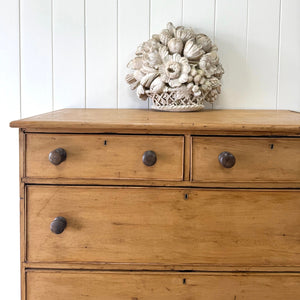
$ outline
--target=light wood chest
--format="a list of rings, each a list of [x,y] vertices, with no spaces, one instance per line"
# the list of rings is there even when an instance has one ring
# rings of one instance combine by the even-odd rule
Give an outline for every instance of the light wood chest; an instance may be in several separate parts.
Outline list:
[[[12,122],[10,126],[20,128],[20,187],[21,233],[22,300],[96,300],[187,299],[191,300],[214,299],[278,299],[297,300],[300,296],[300,113],[285,111],[218,110],[195,113],[165,113],[143,110],[67,109]]]

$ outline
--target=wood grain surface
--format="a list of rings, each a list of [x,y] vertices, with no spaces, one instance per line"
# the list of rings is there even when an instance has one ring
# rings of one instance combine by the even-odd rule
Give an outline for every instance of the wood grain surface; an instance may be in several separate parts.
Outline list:
[[[201,182],[273,182],[277,183],[282,182],[300,182],[300,139],[296,138],[254,138],[232,137],[223,138],[221,137],[193,137],[192,142],[192,181]],[[221,165],[218,159],[219,154],[226,150],[235,156],[235,165],[231,168],[226,168]]]
[[[85,178],[112,179],[177,180],[182,180],[183,174],[184,136],[152,136],[138,135],[134,136],[120,135],[95,135],[51,134],[27,134],[26,143],[26,176],[38,178]],[[49,153],[57,148],[63,148],[67,154],[66,160],[57,166],[49,162]],[[142,160],[144,152],[149,151],[155,151],[157,158],[156,163],[152,166],[146,166]]]
[[[44,300],[63,299],[82,300],[86,299],[95,300],[103,299],[108,300],[137,300],[141,299],[150,300],[180,300],[184,299],[195,300],[222,300],[226,299],[233,300],[283,300],[295,300],[300,298],[300,289],[299,291],[300,278],[299,274],[272,274],[230,273],[226,274],[222,273],[158,273],[154,272],[150,273],[142,272],[108,272],[56,271],[52,272],[34,271],[30,271],[26,273],[28,285],[27,296],[27,300]]]
[[[288,182],[290,181],[282,182],[242,182],[238,181],[234,182],[196,182],[188,181],[189,172],[184,181],[152,180],[125,180],[102,179],[62,178],[36,178],[26,177],[22,178],[22,182],[26,184],[52,184],[59,185],[63,184],[68,185],[90,185],[119,186],[122,182],[122,185],[129,186],[154,186],[177,187],[184,187],[188,188],[192,187],[211,188],[254,188],[300,188],[300,182]]]
[[[217,110],[198,113],[178,113],[166,114],[154,111],[132,110],[105,110],[67,109],[18,121],[12,122],[11,127],[20,127],[21,268],[22,300],[85,299],[128,299],[132,300],[147,299],[234,299],[284,299],[293,300],[299,298],[300,254],[299,240],[300,210],[300,160],[300,118],[298,113],[285,111],[259,111]],[[48,154],[56,148],[64,148],[67,154],[66,159],[56,166],[50,163]],[[231,168],[222,168],[217,156],[225,150],[235,156],[235,165]],[[67,225],[61,234],[51,233],[50,225],[56,217],[65,217]],[[145,165],[142,158],[145,151],[154,151],[157,161],[150,167]]]
[[[27,262],[90,262],[160,264],[164,265],[177,264],[192,264],[218,266],[300,266],[300,249],[299,240],[300,210],[299,191],[267,190],[216,190],[165,188],[151,188],[56,186],[28,186],[26,195],[27,203]],[[55,235],[50,230],[50,225],[54,218],[59,216],[66,218],[68,225],[63,234]]]
[[[127,109],[64,109],[17,121],[11,122],[10,127],[20,127],[26,129],[30,129],[35,128],[53,130],[61,129],[66,130],[70,129],[85,130],[90,130],[95,129],[100,131],[121,130],[158,130],[162,132],[165,130],[189,130],[194,131],[199,130],[224,132],[224,131],[241,132],[253,131],[258,132],[287,132],[296,134],[300,134],[300,114],[295,112],[287,111],[265,110],[218,110],[189,113],[166,113],[155,111]]]

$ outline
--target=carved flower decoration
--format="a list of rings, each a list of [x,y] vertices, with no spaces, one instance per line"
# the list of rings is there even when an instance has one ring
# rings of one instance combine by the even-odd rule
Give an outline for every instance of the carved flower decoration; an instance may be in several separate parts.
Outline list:
[[[224,72],[223,68],[219,61],[217,53],[218,49],[207,35],[200,33],[195,33],[192,29],[181,26],[175,27],[172,23],[168,23],[167,28],[162,30],[160,34],[154,34],[151,39],[141,44],[137,49],[135,53],[135,57],[128,63],[128,67],[133,71],[125,77],[132,90],[135,89],[139,98],[144,100],[155,95],[172,94],[174,103],[181,103],[185,100],[195,99],[202,105],[203,101],[212,102],[216,100],[221,90],[221,78]]]
[[[191,68],[188,62],[187,58],[183,57],[176,53],[177,54],[170,55],[166,61],[159,67],[159,71],[161,78],[162,81],[169,84],[172,87],[178,87],[182,84],[188,81],[188,72],[189,74]]]
[[[219,63],[219,59],[216,51],[213,51],[213,52],[203,55],[199,62],[199,66],[201,70],[203,70],[205,75],[209,78],[214,75],[223,74],[223,72],[224,72],[222,67]]]

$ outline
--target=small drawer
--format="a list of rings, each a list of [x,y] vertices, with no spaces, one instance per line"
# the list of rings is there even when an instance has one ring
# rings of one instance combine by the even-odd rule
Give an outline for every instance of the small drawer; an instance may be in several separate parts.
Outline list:
[[[194,300],[225,300],[223,299],[264,300],[268,299],[277,300],[293,300],[300,299],[300,274],[278,273],[250,273],[246,274],[236,273],[206,273],[146,272],[109,272],[65,271],[50,271],[28,270],[26,276],[27,279],[26,300],[51,300],[56,299],[97,300],[101,299],[106,300],[136,300],[140,299],[147,300],[181,300],[185,299]]]
[[[300,138],[261,138],[227,137],[200,137],[194,136],[192,139],[192,166],[191,177],[193,182],[289,182],[300,182]]]
[[[169,265],[185,265],[189,268],[190,264],[218,266],[300,266],[300,217],[300,190],[217,190],[168,188],[67,186],[35,186],[27,186],[26,192],[27,214],[26,220],[27,238],[27,262],[88,262],[127,263]]]
[[[180,181],[183,177],[183,156],[184,140],[183,136],[123,135],[74,134],[27,134],[26,139],[26,177],[39,178],[59,178],[82,179],[108,179],[169,180]]]

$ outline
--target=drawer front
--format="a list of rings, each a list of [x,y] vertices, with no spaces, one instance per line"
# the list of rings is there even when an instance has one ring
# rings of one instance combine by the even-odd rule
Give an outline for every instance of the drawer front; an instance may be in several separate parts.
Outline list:
[[[57,186],[28,186],[26,191],[27,221],[27,261],[32,262],[96,262],[131,263],[169,265],[173,264],[178,265],[193,264],[217,266],[300,266],[300,191],[288,191],[228,190],[180,189],[174,188],[149,188]],[[50,223],[58,216],[66,218],[67,226],[61,234],[55,234],[50,231]],[[62,227],[63,223],[56,220],[53,224]]]
[[[192,142],[192,181],[199,182],[300,182],[300,138],[249,138],[219,137],[193,137]]]
[[[26,138],[26,177],[49,178],[73,178],[80,179],[84,178],[107,179],[133,179],[182,180],[183,174],[183,158],[184,138],[181,136],[160,136],[126,135],[60,134],[28,134]],[[49,161],[49,153],[58,148],[64,149],[66,153],[66,159],[57,165],[54,164]],[[53,158],[58,159],[57,155]]]
[[[159,300],[180,300],[184,299],[195,300],[222,300],[226,299],[261,300],[293,300],[300,299],[300,278],[299,274],[247,274],[231,273],[227,274],[217,273],[171,273],[121,272],[117,273],[109,272],[104,272],[62,271],[47,272],[39,271],[29,271],[27,274],[27,300],[80,299],[99,300],[99,299],[112,300],[136,300],[140,299]]]

